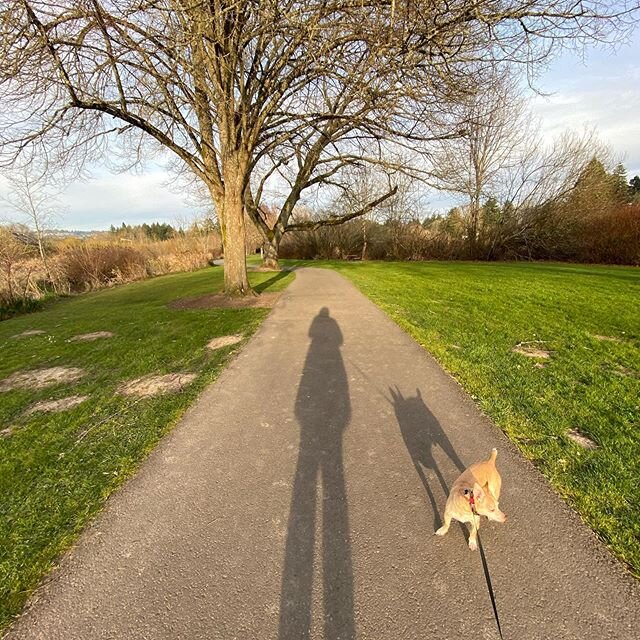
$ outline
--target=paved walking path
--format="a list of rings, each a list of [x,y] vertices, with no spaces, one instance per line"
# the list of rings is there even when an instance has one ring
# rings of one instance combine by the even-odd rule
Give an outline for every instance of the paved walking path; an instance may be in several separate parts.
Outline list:
[[[497,639],[499,634],[479,552],[469,552],[462,529],[455,525],[444,539],[433,536],[445,503],[447,489],[462,468],[498,447],[498,464],[503,476],[502,508],[510,517],[505,525],[483,522],[480,532],[505,640],[639,638],[640,589],[489,420],[483,418],[455,382],[413,341],[341,276],[327,270],[303,269],[247,347],[152,454],[135,479],[110,500],[104,513],[88,530],[12,630],[9,638],[78,639],[278,639]]]

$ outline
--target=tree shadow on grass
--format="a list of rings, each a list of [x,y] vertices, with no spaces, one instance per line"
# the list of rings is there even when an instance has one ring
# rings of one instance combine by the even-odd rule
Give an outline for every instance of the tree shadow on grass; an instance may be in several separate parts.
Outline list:
[[[353,578],[347,502],[343,463],[342,438],[352,416],[347,377],[340,350],[343,339],[338,323],[329,315],[329,311],[325,306],[313,320],[309,332],[311,340],[297,394],[295,412],[301,428],[299,452],[293,487],[285,552],[280,607],[279,640],[302,640],[310,637],[313,606],[312,598],[315,548],[321,549],[324,637],[328,640],[351,640],[356,637],[353,602]],[[318,501],[321,505],[321,540],[316,542],[316,513]]]
[[[292,272],[289,270],[281,270],[283,271],[276,272],[273,276],[266,280],[253,286],[253,288],[258,294],[262,293],[272,286],[280,280],[288,276]]]

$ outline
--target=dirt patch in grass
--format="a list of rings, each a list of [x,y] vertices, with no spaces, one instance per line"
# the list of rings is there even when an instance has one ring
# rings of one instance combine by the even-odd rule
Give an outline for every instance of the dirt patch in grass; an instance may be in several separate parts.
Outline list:
[[[620,377],[631,377],[633,378],[640,377],[640,374],[632,369],[616,363],[616,365],[604,363],[600,365],[601,370],[609,374]]]
[[[27,409],[26,414],[28,415],[37,412],[50,412],[48,413],[61,412],[70,409],[80,404],[89,398],[89,396],[71,396],[69,397],[56,400],[42,401],[36,403]]]
[[[132,380],[120,386],[118,391],[121,395],[143,397],[149,397],[166,393],[171,393],[180,391],[197,377],[194,373],[173,373],[162,375],[150,375],[140,378]]]
[[[14,373],[0,382],[0,392],[21,389],[42,388],[53,385],[74,382],[84,375],[84,370],[79,368],[57,366],[48,368],[17,372]]]
[[[592,334],[592,337],[600,341],[604,341],[620,343],[623,342],[622,339],[616,337],[606,336],[602,335]]]
[[[586,449],[593,450],[600,448],[595,442],[577,430],[575,429],[569,429],[566,434],[571,440],[575,442],[580,446]]]
[[[67,341],[70,342],[79,342],[92,341],[105,338],[109,338],[113,337],[114,333],[107,331],[98,331],[94,332],[85,334],[81,334],[74,336]]]
[[[46,334],[46,331],[42,330],[27,330],[19,334],[12,336],[15,340],[20,338],[33,336],[42,335]]]
[[[611,372],[615,375],[622,377],[638,377],[637,372],[627,367],[619,365]]]
[[[257,308],[270,308],[274,306],[281,294],[280,292],[268,292],[256,296],[236,297],[229,297],[219,294],[211,294],[195,298],[181,298],[170,302],[168,306],[175,309],[208,309],[217,308],[234,309]]]
[[[539,346],[543,343],[535,342],[521,342],[513,347],[512,351],[528,357],[548,359],[551,357],[551,352]]]
[[[231,335],[218,337],[211,340],[207,343],[207,349],[214,350],[229,346],[236,344],[240,342],[244,339],[243,335],[235,334],[237,335]]]

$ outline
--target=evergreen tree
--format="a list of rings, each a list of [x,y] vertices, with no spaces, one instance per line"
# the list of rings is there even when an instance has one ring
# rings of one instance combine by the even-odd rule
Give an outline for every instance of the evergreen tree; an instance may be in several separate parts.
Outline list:
[[[619,203],[626,202],[628,201],[628,191],[626,169],[620,162],[616,167],[611,175],[612,195],[615,200]]]
[[[482,221],[484,227],[488,227],[502,223],[502,211],[496,198],[491,195],[482,207]]]

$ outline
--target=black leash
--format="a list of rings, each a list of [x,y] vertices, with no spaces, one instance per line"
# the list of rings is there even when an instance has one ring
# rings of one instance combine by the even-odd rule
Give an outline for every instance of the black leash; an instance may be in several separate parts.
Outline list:
[[[479,531],[476,530],[476,535],[478,542],[483,568],[496,622],[500,638],[503,640],[503,636],[499,619],[496,602],[485,555],[479,535]],[[474,517],[478,517],[475,504],[475,498],[472,489],[465,489],[464,494],[469,496],[469,505]]]
[[[478,543],[481,557],[486,581],[493,609],[494,615],[500,638],[503,640],[503,636],[502,632],[494,593],[483,547],[478,532]]]

